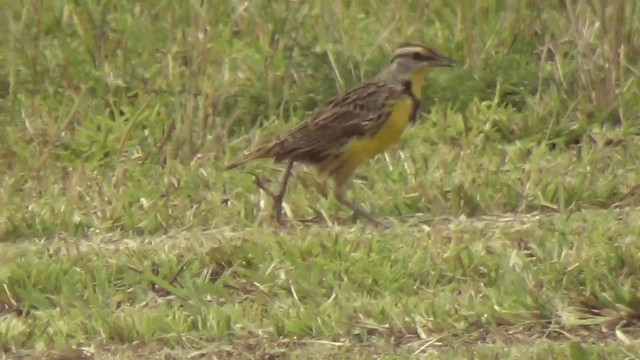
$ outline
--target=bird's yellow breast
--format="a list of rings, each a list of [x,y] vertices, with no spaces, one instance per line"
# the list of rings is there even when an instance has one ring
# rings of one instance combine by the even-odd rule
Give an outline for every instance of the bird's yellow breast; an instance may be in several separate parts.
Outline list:
[[[390,115],[386,122],[377,133],[371,136],[353,140],[347,146],[344,157],[351,167],[355,167],[364,161],[371,158],[384,151],[398,139],[408,125],[412,113],[415,105],[410,96],[406,96],[405,98],[396,102]]]

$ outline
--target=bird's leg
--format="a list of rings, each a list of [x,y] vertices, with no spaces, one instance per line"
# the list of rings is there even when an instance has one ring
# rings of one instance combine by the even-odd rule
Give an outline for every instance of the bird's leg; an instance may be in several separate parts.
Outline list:
[[[346,198],[346,187],[350,181],[350,179],[340,181],[339,179],[336,179],[335,188],[335,196],[339,203],[349,208],[359,217],[364,219],[368,221],[374,225],[381,228],[388,228],[385,224],[380,221],[376,219],[368,212],[351,201]]]
[[[282,218],[282,205],[284,196],[291,174],[294,161],[290,160],[287,165],[281,184],[280,190],[276,195],[272,196],[273,200],[274,211],[276,220],[280,225],[284,225],[284,222]]]
[[[275,195],[266,185],[261,177],[252,172],[248,173],[252,175],[253,175],[255,179],[255,184],[258,188],[262,190],[268,195],[273,198]]]
[[[255,178],[255,183],[258,188],[265,192],[268,196],[272,198],[274,211],[274,216],[276,220],[280,225],[284,225],[284,221],[282,217],[282,205],[284,196],[292,170],[293,165],[293,161],[289,161],[282,179],[281,184],[280,190],[276,193],[269,189],[261,178],[255,174],[251,173]]]
[[[327,179],[328,178],[324,177],[320,180],[316,182],[317,190],[320,195],[325,199],[328,199],[328,193],[329,195],[328,188]]]

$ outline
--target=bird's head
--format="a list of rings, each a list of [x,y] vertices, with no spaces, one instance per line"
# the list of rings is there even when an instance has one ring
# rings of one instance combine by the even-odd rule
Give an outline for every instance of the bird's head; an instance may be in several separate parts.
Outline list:
[[[451,67],[455,65],[454,59],[441,54],[433,48],[417,44],[404,44],[395,51],[392,56],[391,65],[392,70],[395,76],[401,79],[411,79],[418,73],[425,74],[427,69],[431,67]]]
[[[441,54],[433,48],[422,45],[409,43],[401,46],[393,53],[390,66],[378,76],[390,83],[399,85],[408,82],[411,86],[413,93],[420,98],[422,84],[429,69],[435,67],[452,67],[456,64],[453,59]]]

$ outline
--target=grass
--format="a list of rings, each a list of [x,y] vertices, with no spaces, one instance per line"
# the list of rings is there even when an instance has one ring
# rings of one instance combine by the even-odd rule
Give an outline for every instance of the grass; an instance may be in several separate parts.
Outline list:
[[[640,27],[635,19],[640,1],[539,2],[493,1],[470,3],[365,0],[318,3],[291,1],[216,2],[120,1],[3,2],[0,50],[0,225],[0,347],[10,358],[228,358],[232,357],[307,358],[637,358],[640,351],[640,221],[638,209],[640,198],[640,92],[639,81]],[[426,42],[458,60],[459,67],[430,73],[420,120],[392,150],[363,167],[349,195],[393,226],[381,232],[360,223],[332,199],[324,200],[312,186],[312,173],[300,165],[285,201],[287,214],[294,218],[327,217],[329,224],[303,223],[283,231],[272,225],[269,200],[257,191],[247,170],[275,180],[282,169],[268,162],[249,163],[244,170],[223,171],[223,166],[243,151],[287,129],[334,94],[378,73],[395,46],[403,41]]]

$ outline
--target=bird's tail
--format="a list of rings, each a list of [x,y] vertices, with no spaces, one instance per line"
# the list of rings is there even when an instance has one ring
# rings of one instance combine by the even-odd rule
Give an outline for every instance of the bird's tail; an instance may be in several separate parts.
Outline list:
[[[242,156],[242,158],[237,161],[232,163],[225,166],[225,169],[232,169],[240,166],[248,162],[256,159],[272,157],[275,156],[275,149],[274,144],[268,144],[257,149]]]

